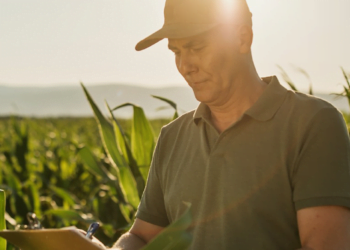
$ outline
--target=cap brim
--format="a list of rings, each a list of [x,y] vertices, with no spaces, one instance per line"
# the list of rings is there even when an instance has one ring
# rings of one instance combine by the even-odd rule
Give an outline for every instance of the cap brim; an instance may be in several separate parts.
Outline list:
[[[188,24],[184,25],[174,24],[164,25],[162,28],[151,35],[147,37],[138,43],[135,48],[138,52],[149,47],[153,45],[161,40],[165,38],[171,38],[176,39],[185,38],[197,35],[213,28],[219,24]]]

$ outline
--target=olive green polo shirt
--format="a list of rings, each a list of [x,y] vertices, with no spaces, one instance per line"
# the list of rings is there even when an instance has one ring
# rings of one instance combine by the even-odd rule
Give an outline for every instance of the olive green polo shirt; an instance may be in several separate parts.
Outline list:
[[[280,85],[276,77],[262,79],[269,84],[257,102],[235,123],[219,135],[210,120],[210,111],[206,105],[200,104],[197,110],[185,114],[163,128],[156,147],[146,187],[136,217],[153,224],[165,227],[170,223],[179,218],[186,208],[183,201],[192,203],[192,210],[194,221],[192,229],[193,236],[192,249],[225,249],[250,250],[255,249],[278,250],[289,250],[301,247],[298,231],[296,214],[297,210],[308,207],[324,205],[336,205],[350,207],[349,140],[346,126],[340,112],[330,104],[318,98],[287,90]]]

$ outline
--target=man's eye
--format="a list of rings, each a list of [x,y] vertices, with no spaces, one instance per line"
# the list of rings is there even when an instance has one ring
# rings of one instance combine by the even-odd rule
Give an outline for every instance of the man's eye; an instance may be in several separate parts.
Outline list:
[[[197,47],[195,48],[191,48],[192,53],[193,52],[197,52],[201,51],[204,47]]]

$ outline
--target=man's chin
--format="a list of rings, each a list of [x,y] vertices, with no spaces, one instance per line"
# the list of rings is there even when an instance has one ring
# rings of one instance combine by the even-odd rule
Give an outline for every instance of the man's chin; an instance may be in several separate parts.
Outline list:
[[[207,95],[205,95],[207,94],[202,92],[204,91],[197,91],[193,90],[194,95],[197,101],[203,103],[207,103],[210,99],[211,98]]]

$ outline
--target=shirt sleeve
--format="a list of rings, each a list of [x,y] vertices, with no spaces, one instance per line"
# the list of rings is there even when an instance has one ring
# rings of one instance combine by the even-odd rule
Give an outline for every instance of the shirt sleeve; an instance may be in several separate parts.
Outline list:
[[[296,163],[292,179],[294,192],[292,192],[296,210],[308,207],[331,205],[345,206],[350,208],[350,154],[349,137],[346,125],[342,116],[338,110],[334,108],[324,108],[317,113],[307,127],[305,135],[297,162]]]
[[[158,159],[160,152],[160,142],[161,134],[160,134],[153,156],[145,188],[136,214],[136,218],[138,218],[147,222],[158,226],[165,227],[170,224],[167,215],[165,207],[163,191],[161,187],[160,181],[158,176],[157,169],[159,168],[158,163]]]

